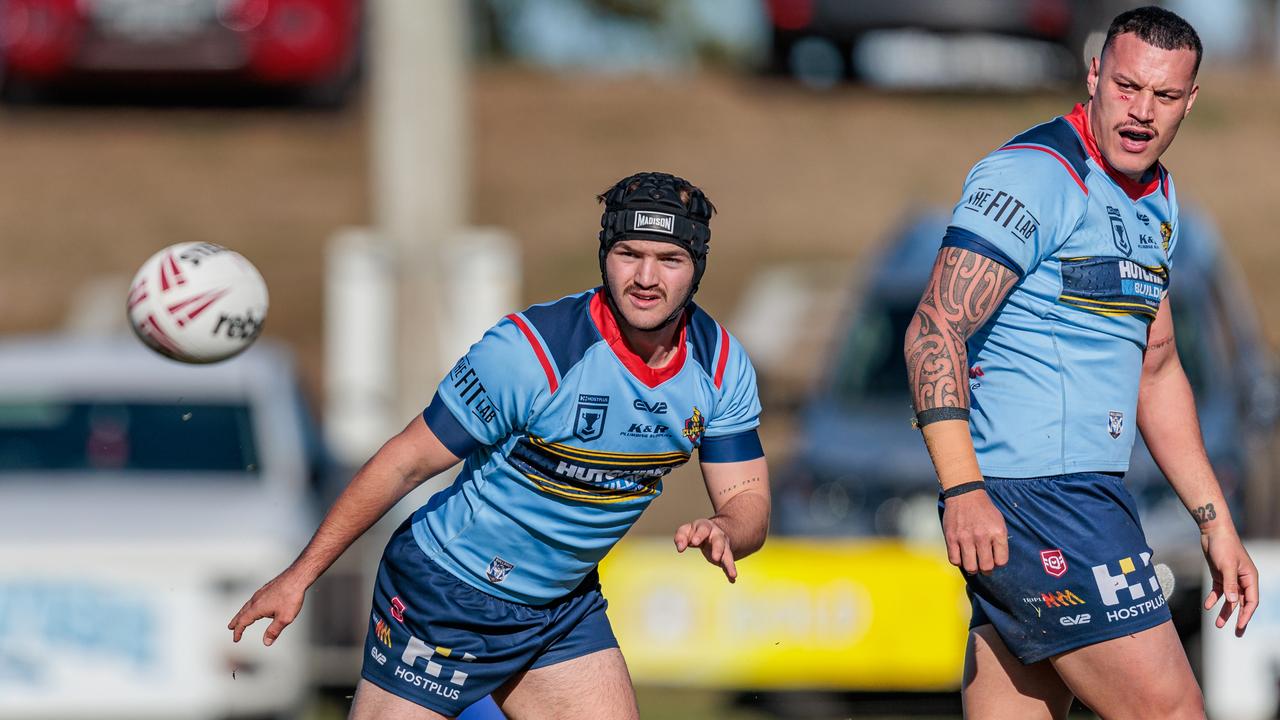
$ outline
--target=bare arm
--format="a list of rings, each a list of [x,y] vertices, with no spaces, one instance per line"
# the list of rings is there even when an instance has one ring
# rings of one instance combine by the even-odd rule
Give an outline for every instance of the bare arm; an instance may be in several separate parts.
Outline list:
[[[1238,592],[1243,591],[1245,596],[1237,621],[1237,633],[1243,632],[1258,603],[1257,571],[1240,542],[1223,494],[1204,449],[1193,394],[1176,351],[1171,306],[1166,297],[1148,331],[1148,343],[1144,357],[1138,403],[1137,424],[1153,458],[1200,528],[1202,543],[1214,580],[1214,587],[1206,600],[1206,609],[1212,607],[1221,596],[1227,599],[1216,625],[1223,627],[1239,600]]]
[[[927,287],[905,335],[904,351],[913,403],[941,487],[945,490],[966,483],[983,480],[966,420],[969,406],[967,340],[987,322],[1017,282],[1017,275],[1004,265],[982,255],[962,249],[949,247],[940,249]],[[947,499],[943,521],[950,562],[970,572],[988,571],[1007,562],[1007,540],[1003,518],[982,491]]]
[[[701,468],[715,514],[711,517],[684,524],[675,533],[677,551],[682,552],[689,547],[699,547],[708,561],[721,566],[730,582],[735,582],[737,575],[735,561],[761,548],[767,535],[771,503],[767,461],[762,457],[752,460],[729,463],[702,463]]]
[[[400,500],[427,479],[455,465],[459,460],[437,438],[420,415],[388,442],[359,470],[331,507],[310,541],[296,560],[277,577],[265,585],[247,602],[227,626],[233,631],[233,640],[238,642],[245,628],[262,617],[273,617],[273,622],[264,634],[264,643],[270,645],[300,611],[305,590],[329,568],[346,549]]]

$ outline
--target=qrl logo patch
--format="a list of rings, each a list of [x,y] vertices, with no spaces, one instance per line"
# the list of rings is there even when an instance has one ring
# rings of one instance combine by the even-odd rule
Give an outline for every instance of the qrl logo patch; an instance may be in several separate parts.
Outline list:
[[[1131,256],[1132,252],[1132,246],[1127,235],[1127,231],[1123,220],[1120,211],[1116,208],[1108,206],[1107,210],[1113,234],[1113,239],[1115,247],[1127,257]]]
[[[1065,558],[1059,549],[1052,549],[1050,550],[1043,550],[1040,554],[1043,566],[1046,573],[1056,578],[1062,577],[1067,571],[1068,567]]]
[[[637,211],[634,215],[632,230],[657,232],[672,235],[674,228],[674,215],[666,213],[647,211]]]
[[[609,403],[609,396],[603,396],[584,394],[579,394],[575,417],[574,430],[574,436],[585,442],[595,440],[602,436]]]

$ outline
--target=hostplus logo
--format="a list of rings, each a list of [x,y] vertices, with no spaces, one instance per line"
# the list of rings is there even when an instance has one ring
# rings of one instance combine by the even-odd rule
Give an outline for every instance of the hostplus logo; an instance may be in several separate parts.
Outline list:
[[[1105,617],[1109,623],[1141,616],[1165,606],[1166,601],[1150,563],[1150,552],[1142,552],[1138,557],[1141,563],[1141,569],[1132,557],[1124,557],[1114,564],[1119,573],[1113,573],[1111,563],[1093,566],[1092,570],[1099,593],[1105,606],[1110,607],[1125,605],[1114,610],[1108,610]]]
[[[446,682],[439,682],[445,672],[444,664],[436,661],[436,657],[467,663],[473,662],[476,658],[470,653],[459,653],[454,649],[429,645],[419,638],[411,636],[405,650],[400,659],[403,665],[397,665],[395,672],[397,678],[409,684],[450,700],[459,700],[461,686],[465,685],[469,673],[459,669],[453,669]],[[421,660],[424,664],[424,674],[415,673],[417,663]]]

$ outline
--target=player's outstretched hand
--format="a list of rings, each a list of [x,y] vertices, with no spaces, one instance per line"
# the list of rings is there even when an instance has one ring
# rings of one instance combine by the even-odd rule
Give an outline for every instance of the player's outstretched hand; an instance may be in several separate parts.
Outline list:
[[[272,622],[263,634],[263,643],[267,646],[272,645],[286,627],[294,621],[302,607],[307,583],[296,581],[287,570],[261,588],[248,600],[226,626],[233,632],[233,642],[239,642],[245,629],[258,620],[264,618],[272,618]]]
[[[720,566],[730,583],[736,582],[737,571],[729,538],[722,528],[710,519],[702,518],[680,526],[675,533],[674,540],[677,551],[682,553],[689,547],[698,547],[708,562]]]
[[[1003,516],[983,490],[957,495],[945,500],[943,519],[943,531],[946,542],[949,561],[969,573],[988,573],[1007,564],[1009,555],[1007,530]]]
[[[1259,580],[1257,568],[1245,549],[1233,527],[1224,525],[1201,532],[1201,543],[1212,577],[1212,588],[1204,603],[1204,609],[1208,611],[1221,599],[1223,603],[1216,620],[1216,627],[1220,629],[1225,627],[1234,611],[1238,608],[1235,631],[1237,637],[1242,636],[1259,603]]]

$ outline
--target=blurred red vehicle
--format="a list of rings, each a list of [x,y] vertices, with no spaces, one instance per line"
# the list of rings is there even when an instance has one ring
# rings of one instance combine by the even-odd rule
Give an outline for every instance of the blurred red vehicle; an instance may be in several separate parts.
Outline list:
[[[16,86],[29,90],[84,80],[131,79],[214,79],[255,86],[295,89],[307,99],[324,103],[340,102],[349,88],[359,65],[363,0],[0,0],[0,78],[11,93]]]

